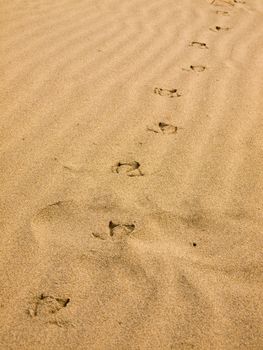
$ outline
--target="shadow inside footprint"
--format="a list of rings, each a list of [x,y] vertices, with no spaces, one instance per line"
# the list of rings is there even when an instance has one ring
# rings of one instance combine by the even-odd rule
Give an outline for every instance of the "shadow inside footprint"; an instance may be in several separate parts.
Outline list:
[[[110,221],[108,226],[109,230],[109,233],[106,232],[92,233],[93,237],[94,237],[101,240],[107,240],[110,238],[116,240],[122,240],[132,233],[135,229],[135,225],[133,224],[127,224],[115,223],[112,221]]]
[[[197,72],[203,72],[206,68],[205,66],[199,65],[191,65],[190,68],[192,71]]]
[[[183,71],[189,71],[187,72],[192,71],[197,72],[199,73],[204,71],[205,69],[206,71],[206,67],[202,65],[190,65],[189,68],[182,68]]]
[[[173,125],[164,123],[165,122],[160,122],[159,125],[159,127],[162,133],[165,134],[175,134],[177,132],[178,128],[178,127]]]
[[[208,47],[206,43],[196,41],[192,41],[189,45],[189,46],[196,47],[202,49],[208,49]]]
[[[214,32],[227,31],[231,29],[228,27],[215,26],[215,27],[208,28],[212,31]]]
[[[158,125],[158,129],[148,127],[147,130],[156,133],[169,134],[173,134],[177,133],[178,127],[173,125],[162,122],[159,122]]]
[[[165,96],[171,98],[176,97],[180,97],[181,95],[178,91],[177,89],[173,89],[169,90],[170,89],[157,88],[157,86],[154,90],[154,93],[159,95],[161,96]]]
[[[218,10],[217,9],[216,14],[224,16],[229,16],[229,12],[220,10]]]
[[[145,175],[141,171],[140,167],[140,163],[136,161],[131,161],[133,162],[119,162],[115,165],[112,168],[112,172],[119,174],[124,174],[130,177],[141,176]]]
[[[214,6],[234,6],[233,0],[212,0],[210,4]],[[235,0],[234,1],[235,3]]]
[[[135,229],[135,225],[133,224],[116,224],[111,221],[109,223],[110,236],[112,237],[115,236],[119,236],[128,235],[134,231]]]
[[[31,317],[44,316],[44,317],[50,314],[54,314],[58,312],[63,308],[67,306],[71,299],[67,298],[59,298],[48,295],[45,295],[43,292],[37,299],[34,303],[34,306],[30,309],[28,310]]]

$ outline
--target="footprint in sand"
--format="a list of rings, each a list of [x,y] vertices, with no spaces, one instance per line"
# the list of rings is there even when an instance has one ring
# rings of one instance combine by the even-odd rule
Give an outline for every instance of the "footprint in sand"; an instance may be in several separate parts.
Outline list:
[[[224,16],[229,16],[229,12],[220,10],[218,10],[217,9],[216,14]]]
[[[159,125],[159,127],[162,133],[165,134],[173,134],[177,132],[178,128],[178,127],[173,125],[164,123],[165,122],[160,122]]]
[[[232,7],[236,5],[234,4],[244,4],[247,2],[244,0],[211,0],[213,1],[209,4],[216,6],[232,6]]]
[[[143,176],[145,176],[144,175],[140,168],[140,163],[136,161],[131,161],[133,162],[119,162],[115,165],[112,168],[112,172],[115,173],[128,176],[130,177]]]
[[[216,27],[212,27],[208,29],[211,31],[216,32],[224,31],[228,31],[231,29],[228,27],[214,26]]]
[[[135,229],[135,225],[133,224],[121,224],[113,223],[113,221],[110,221],[109,224],[110,235],[111,237],[116,236],[128,235],[132,233]]]
[[[208,49],[208,48],[207,44],[203,42],[193,41],[189,44],[189,46],[194,47],[196,47],[200,49]]]
[[[214,6],[234,6],[234,1],[232,0],[212,0],[210,4]]]
[[[32,227],[31,231],[38,246],[39,264],[35,267],[40,269],[38,286],[43,286],[39,293],[34,292],[33,297],[23,309],[31,323],[38,323],[45,330],[53,332],[57,329],[66,330],[70,327],[78,327],[88,321],[90,335],[96,333],[101,325],[110,331],[117,321],[126,322],[130,319],[140,322],[142,313],[146,315],[150,314],[158,292],[158,285],[154,276],[158,273],[159,267],[154,258],[150,270],[143,265],[141,260],[145,258],[145,252],[144,247],[138,254],[132,247],[131,239],[137,228],[137,222],[132,221],[134,217],[139,218],[140,212],[131,208],[126,210],[118,206],[118,196],[111,193],[107,196],[95,197],[89,193],[88,199],[82,197],[79,201],[61,202],[50,206],[46,205],[34,215],[31,221]],[[113,314],[105,318],[105,307],[110,299],[114,307]],[[124,316],[120,316],[118,310],[126,310]],[[95,234],[91,232],[100,232],[103,234]],[[116,205],[113,203],[116,197]],[[127,300],[133,301],[127,304]]]
[[[202,65],[190,65],[190,67],[188,68],[182,68],[182,70],[187,71],[191,71],[198,72],[198,73],[202,72],[206,70],[206,67]]]
[[[206,67],[201,65],[191,65],[190,68],[192,71],[197,72],[201,72],[205,71]]]
[[[178,91],[177,89],[173,89],[169,90],[170,89],[157,88],[157,86],[154,90],[154,93],[159,95],[161,96],[165,96],[171,98],[176,97],[180,97],[181,95]]]
[[[112,221],[110,221],[108,226],[109,230],[109,233],[104,232],[102,233],[96,233],[92,232],[93,237],[103,240],[113,239],[114,240],[123,240],[123,239],[128,237],[135,229],[135,225],[134,224],[130,224],[124,223],[126,224],[119,223],[115,223]]]
[[[111,202],[107,205],[100,205],[97,199],[96,204],[93,208],[92,204],[83,206],[78,204],[73,201],[59,201],[45,207],[34,216],[31,222],[32,231],[42,253],[41,259],[45,259],[49,255],[51,251],[59,250],[61,252],[66,249],[73,253],[76,249],[80,249],[79,242],[81,242],[81,250],[84,251],[92,246],[93,237],[103,240],[116,239],[122,239],[134,231],[135,227],[134,223],[124,222],[120,222],[118,218],[122,216],[119,208],[116,214],[114,211],[112,214],[116,219],[108,221],[108,229],[104,229],[103,221],[110,219],[108,209],[111,205]],[[50,298],[43,297],[39,303],[49,302]],[[75,232],[79,232],[76,240]]]
[[[61,310],[61,309],[66,307],[70,301],[70,299],[68,298],[64,298],[56,297],[42,293],[42,294],[35,299],[32,307],[28,309],[28,312],[31,317],[45,317],[51,314],[55,314]]]
[[[178,129],[178,127],[173,125],[162,122],[159,122],[158,125],[158,127],[152,127],[154,128],[147,127],[147,130],[155,133],[170,134],[176,134]]]
[[[46,323],[53,324],[60,327],[67,327],[73,325],[63,318],[57,316],[61,309],[66,308],[70,301],[70,298],[64,297],[56,297],[43,293],[41,295],[36,297],[32,302],[30,307],[27,309],[27,313],[29,314],[31,318],[36,318]]]

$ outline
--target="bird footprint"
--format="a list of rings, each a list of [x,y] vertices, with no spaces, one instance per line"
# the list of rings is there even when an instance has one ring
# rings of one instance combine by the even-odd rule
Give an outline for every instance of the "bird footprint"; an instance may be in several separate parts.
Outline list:
[[[216,14],[224,16],[229,16],[229,12],[220,10],[218,10],[217,9]]]
[[[159,95],[162,96],[166,96],[170,98],[176,97],[180,97],[181,95],[178,91],[177,89],[173,89],[169,90],[170,89],[157,88],[157,86],[154,90],[154,93]]]
[[[31,317],[43,316],[45,317],[49,314],[54,314],[61,310],[63,308],[67,306],[71,299],[67,298],[61,298],[55,297],[42,293],[36,300],[34,303],[34,306],[30,309],[28,311]]]
[[[234,6],[233,0],[211,0],[213,1],[209,4],[216,6],[223,6],[227,5],[230,6]],[[234,1],[235,3],[235,0]]]
[[[131,177],[142,176],[144,175],[140,168],[140,163],[136,161],[131,161],[133,162],[119,162],[115,165],[112,168],[112,172],[119,174],[127,175],[127,176]]]
[[[215,32],[223,31],[227,31],[231,29],[228,27],[215,26],[215,27],[208,28],[212,31]]]
[[[109,230],[109,232],[108,234],[104,232],[105,233],[92,233],[92,235],[96,238],[103,240],[106,240],[110,238],[116,240],[121,240],[126,237],[130,235],[135,229],[135,225],[133,224],[126,224],[128,223],[123,224],[119,223],[115,223],[112,221],[110,221],[108,226]]]
[[[133,224],[117,224],[112,222],[114,221],[110,221],[109,224],[110,236],[112,237],[118,235],[118,236],[124,234],[128,235],[134,231],[135,229],[135,225]]]
[[[190,43],[189,46],[196,47],[202,49],[208,49],[208,48],[207,44],[203,42],[194,41]]]
[[[148,127],[147,130],[156,133],[169,134],[173,134],[177,133],[178,127],[173,125],[162,122],[159,122],[158,127],[158,129]]]
[[[182,70],[188,71],[192,71],[191,70],[195,72],[203,72],[206,68],[205,66],[199,65],[190,65],[189,69],[187,68],[182,68]]]

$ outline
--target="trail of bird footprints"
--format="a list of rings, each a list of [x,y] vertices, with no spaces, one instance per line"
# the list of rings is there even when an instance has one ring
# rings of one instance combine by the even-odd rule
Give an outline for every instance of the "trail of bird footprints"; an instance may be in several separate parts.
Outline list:
[[[70,299],[66,297],[56,297],[42,293],[40,296],[36,297],[32,303],[32,305],[27,311],[32,318],[41,318],[51,323],[61,326],[58,320],[51,317],[57,314],[70,303]],[[118,241],[122,241],[128,238],[136,229],[135,224],[131,223],[122,223],[110,221],[108,224],[108,229],[104,232],[92,232],[92,237],[105,241],[109,240]],[[137,161],[129,161],[117,162],[111,169],[114,174],[130,177],[142,177],[144,174],[141,168],[141,164]],[[168,135],[173,135],[177,133],[178,127],[169,123],[159,122],[158,124],[152,127],[147,127],[147,131],[157,134]],[[157,87],[153,89],[154,94],[164,97],[172,98],[183,96],[176,88],[168,89]],[[224,6],[234,7],[237,4],[245,4],[245,1],[241,0],[212,0],[210,4],[215,7]],[[190,65],[189,68],[181,68],[184,70],[199,73],[206,71],[206,66],[198,64],[196,65]],[[199,49],[209,49],[208,45],[204,42],[196,41],[191,41],[188,46]],[[214,32],[220,32],[229,31],[231,27],[224,27],[217,25],[208,29]],[[229,16],[229,12],[222,9],[216,10],[216,14],[223,16]],[[197,243],[193,243],[193,247],[197,247]],[[60,205],[60,201],[54,204],[56,205]]]
[[[136,161],[130,162],[119,162],[112,167],[112,172],[119,175],[124,175],[130,177],[134,177],[143,176],[144,174],[141,169],[140,163]],[[176,134],[178,130],[177,126],[163,122],[159,122],[158,126],[151,127],[147,127],[147,131],[152,132],[158,134]],[[155,95],[171,98],[177,97],[181,97],[183,95],[176,88],[170,89],[163,88],[159,87],[155,87],[153,91]],[[211,0],[210,5],[217,7],[225,7],[223,6],[233,7],[237,4],[243,4],[246,2],[243,0]],[[196,65],[192,64],[187,68],[182,68],[183,70],[188,71],[192,71],[196,73],[201,73],[205,71],[206,67],[205,65],[197,64]],[[194,48],[207,50],[209,47],[206,42],[198,41],[193,41],[189,43],[189,46]],[[227,26],[217,25],[208,29],[214,32],[225,32],[230,30],[231,28]],[[224,16],[229,16],[229,12],[224,9],[219,8],[216,12],[216,14]],[[115,227],[112,226],[113,231]]]

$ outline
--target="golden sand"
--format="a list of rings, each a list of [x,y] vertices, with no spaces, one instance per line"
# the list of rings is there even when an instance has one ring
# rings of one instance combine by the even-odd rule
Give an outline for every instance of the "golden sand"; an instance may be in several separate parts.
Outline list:
[[[0,350],[197,350],[263,350],[263,190],[263,0],[100,0],[2,0],[0,6],[1,49],[0,178]]]

